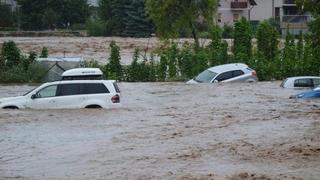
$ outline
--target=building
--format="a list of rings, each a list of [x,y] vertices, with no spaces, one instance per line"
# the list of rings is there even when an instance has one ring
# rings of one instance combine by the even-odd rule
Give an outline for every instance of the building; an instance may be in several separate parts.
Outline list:
[[[282,34],[286,33],[287,29],[293,34],[297,34],[301,31],[306,33],[308,30],[307,24],[311,19],[311,15],[308,13],[301,12],[295,3],[295,0],[219,0],[218,16],[217,20],[219,25],[223,26],[225,24],[232,25],[242,17],[247,18],[253,25],[257,25],[260,21],[269,19],[274,18],[279,21]]]
[[[16,10],[17,4],[15,0],[0,0],[0,4],[3,4],[11,7],[11,10],[14,11]]]

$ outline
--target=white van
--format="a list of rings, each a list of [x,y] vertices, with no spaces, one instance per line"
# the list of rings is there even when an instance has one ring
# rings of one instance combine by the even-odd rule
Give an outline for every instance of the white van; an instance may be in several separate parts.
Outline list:
[[[7,98],[0,99],[0,108],[9,109],[22,109],[26,108],[39,109],[59,109],[82,108],[107,108],[116,107],[120,105],[120,91],[116,83],[116,81],[112,80],[63,80],[54,82],[46,83],[31,91],[22,96],[17,97]],[[75,77],[79,78],[80,77],[85,79],[89,77],[79,75],[81,74],[74,73]],[[83,72],[83,68],[77,70]],[[68,72],[65,74],[69,74]]]

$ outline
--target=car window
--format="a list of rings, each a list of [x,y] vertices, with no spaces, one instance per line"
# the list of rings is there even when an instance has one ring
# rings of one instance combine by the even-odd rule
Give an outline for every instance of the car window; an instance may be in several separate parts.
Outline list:
[[[195,78],[193,79],[198,82],[210,83],[212,80],[217,74],[217,73],[207,70],[206,70],[201,73]]]
[[[320,79],[313,79],[313,83],[314,87],[316,87],[320,86]]]
[[[227,72],[226,72],[219,75],[215,80],[220,81],[218,82],[223,81],[229,79],[233,77],[233,72],[231,71]]]
[[[313,83],[312,79],[298,79],[294,81],[294,87],[313,87]]]
[[[57,89],[57,85],[51,85],[53,86],[49,86],[44,88],[37,92],[36,96],[38,97],[36,98],[43,98],[52,97],[56,96]]]
[[[114,82],[113,84],[115,89],[117,93],[120,93],[120,90],[117,84],[117,83]]]
[[[100,83],[90,83],[86,84],[82,84],[82,88],[81,89],[80,94],[100,94],[109,93],[109,91],[104,84]]]
[[[285,84],[288,80],[288,78],[283,81],[282,82],[280,86],[280,87],[284,87]]]
[[[60,84],[59,87],[59,91],[58,96],[62,96],[75,95],[79,95],[80,93],[80,84]]]
[[[235,77],[243,75],[245,73],[241,70],[235,70],[237,71],[233,71],[233,77]]]

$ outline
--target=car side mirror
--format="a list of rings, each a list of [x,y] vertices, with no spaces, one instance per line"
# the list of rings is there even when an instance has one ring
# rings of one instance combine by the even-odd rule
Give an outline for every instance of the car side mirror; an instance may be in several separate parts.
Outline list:
[[[36,93],[35,95],[34,93],[31,97],[31,99],[36,99],[37,97]]]
[[[216,83],[220,82],[217,80],[212,81],[215,83]]]

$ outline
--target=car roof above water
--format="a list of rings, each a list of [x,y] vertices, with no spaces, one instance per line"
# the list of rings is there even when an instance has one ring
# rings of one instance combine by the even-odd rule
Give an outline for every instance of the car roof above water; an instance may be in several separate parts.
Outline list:
[[[79,76],[101,76],[103,75],[102,71],[98,68],[75,68],[77,69],[72,69],[68,70],[63,73],[62,72],[62,77]]]
[[[114,83],[117,81],[113,80],[66,80],[62,81],[57,81],[45,83],[47,85],[63,84],[76,84],[89,83],[87,84],[92,83]]]
[[[228,64],[216,66],[212,67],[207,70],[209,70],[216,73],[222,73],[228,71],[236,70],[241,69],[247,68],[249,67],[245,64],[241,63],[234,63],[232,64]]]
[[[320,79],[320,77],[316,76],[297,76],[295,77],[289,77],[285,80],[291,80],[302,79],[306,79],[310,78],[311,79]]]

